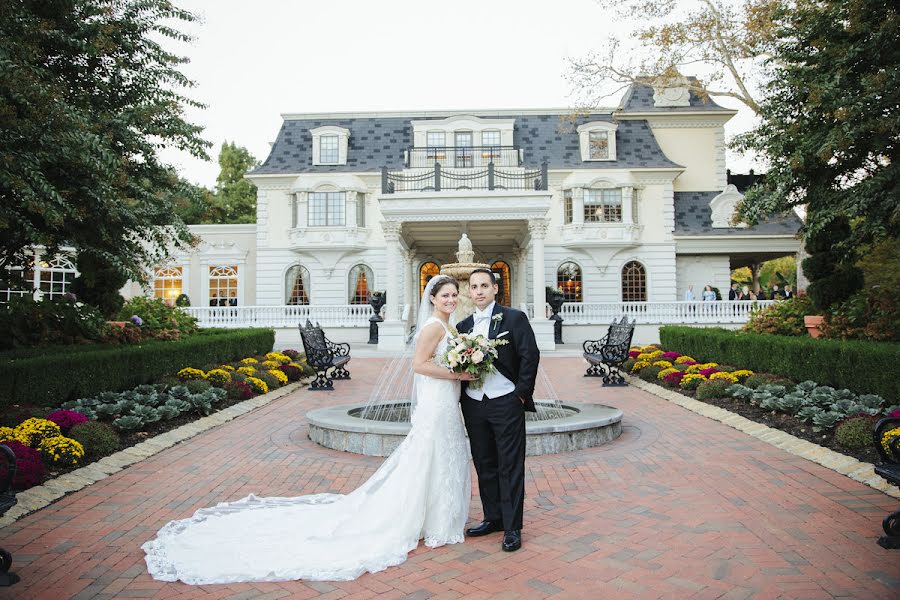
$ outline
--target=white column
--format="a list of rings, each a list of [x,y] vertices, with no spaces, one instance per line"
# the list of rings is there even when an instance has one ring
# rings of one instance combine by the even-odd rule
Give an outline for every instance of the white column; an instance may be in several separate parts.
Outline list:
[[[633,187],[624,187],[622,190],[622,220],[623,224],[633,224],[632,206],[633,196],[634,191]]]
[[[385,310],[385,320],[379,324],[379,350],[400,351],[405,348],[405,326],[399,319],[398,305],[401,298],[401,277],[400,270],[402,265],[400,235],[403,224],[399,221],[383,221],[381,225],[383,230],[386,246],[386,265],[387,283],[386,287],[387,299]]]
[[[515,272],[515,295],[516,303],[510,305],[514,308],[520,308],[521,304],[527,303],[527,249],[523,248],[516,248],[514,255],[516,259]]]
[[[544,245],[548,224],[546,219],[533,219],[528,221],[528,226],[531,238],[531,251],[532,257],[534,316],[531,322],[539,350],[555,350],[553,321],[548,320],[546,316],[545,268]]]
[[[308,224],[308,192],[300,192],[295,195],[297,205],[296,208],[297,221],[295,226],[299,228],[306,228]]]
[[[412,306],[414,295],[412,289],[412,265],[414,261],[415,253],[414,249],[403,252],[403,278],[404,282],[402,287],[403,289],[403,304]]]
[[[357,218],[357,211],[358,193],[355,191],[346,191],[345,217],[346,227],[358,227]]]
[[[572,189],[573,217],[572,223],[576,225],[583,225],[584,221],[584,188],[577,187]]]

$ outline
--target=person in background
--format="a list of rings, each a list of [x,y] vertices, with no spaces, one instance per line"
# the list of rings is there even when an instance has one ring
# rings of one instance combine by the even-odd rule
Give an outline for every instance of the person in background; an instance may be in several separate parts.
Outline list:
[[[783,293],[779,288],[777,284],[775,284],[772,289],[773,289],[771,297],[772,300],[777,300],[784,299],[784,297]]]
[[[229,306],[236,307],[237,305],[236,292],[232,290],[231,295],[231,296],[228,301],[229,302]]]
[[[730,301],[734,301],[740,299],[740,292],[737,283],[732,283],[729,290],[728,299]]]
[[[785,299],[790,299],[794,297],[794,294],[791,288],[791,284],[786,284],[784,288],[784,291],[783,295]]]
[[[694,301],[695,299],[694,293],[693,290],[693,285],[689,285],[688,289],[687,290],[684,295],[684,300],[687,301]]]
[[[739,295],[739,300],[752,300],[751,295],[748,286],[744,285],[742,289],[740,296]]]
[[[214,292],[211,296],[209,302],[209,306],[212,307],[218,306],[218,298],[216,293]]]
[[[717,296],[710,285],[706,285],[702,293],[702,301],[715,301]]]

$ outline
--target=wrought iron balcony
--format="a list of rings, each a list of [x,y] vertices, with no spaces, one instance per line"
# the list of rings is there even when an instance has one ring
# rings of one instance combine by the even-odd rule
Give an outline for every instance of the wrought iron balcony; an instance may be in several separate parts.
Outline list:
[[[492,162],[495,166],[514,167],[522,166],[522,152],[519,148],[512,146],[435,146],[433,147],[417,147],[409,148],[406,152],[405,163],[408,168],[429,168],[436,163],[443,167],[466,168],[483,168]]]
[[[386,167],[382,168],[382,194],[389,194],[401,192],[433,192],[460,190],[529,190],[546,191],[548,187],[548,166],[545,161],[540,168],[498,167],[491,161],[484,169],[444,169],[440,162],[434,162],[432,168],[424,171],[420,169],[406,171],[390,172]]]

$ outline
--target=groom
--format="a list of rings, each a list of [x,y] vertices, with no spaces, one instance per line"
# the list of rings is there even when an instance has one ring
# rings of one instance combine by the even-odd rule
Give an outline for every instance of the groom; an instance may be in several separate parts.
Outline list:
[[[504,530],[502,549],[510,552],[520,549],[523,515],[526,436],[524,411],[536,412],[533,396],[540,355],[528,318],[523,312],[496,304],[495,299],[498,289],[493,272],[482,268],[472,272],[469,279],[469,292],[476,309],[475,313],[458,323],[457,331],[508,340],[509,344],[498,346],[498,357],[493,363],[497,371],[486,378],[482,389],[469,389],[464,382],[461,403],[477,474],[485,521],[465,532],[470,536],[481,536]]]

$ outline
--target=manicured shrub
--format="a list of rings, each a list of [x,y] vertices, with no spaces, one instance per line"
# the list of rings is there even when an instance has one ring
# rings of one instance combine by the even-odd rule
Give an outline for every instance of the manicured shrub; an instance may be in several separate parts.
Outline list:
[[[87,417],[79,412],[63,409],[52,411],[47,417],[47,419],[57,424],[65,435],[70,429],[76,425],[87,422]]]
[[[875,420],[871,417],[867,416],[858,416],[847,419],[838,425],[835,431],[835,441],[841,445],[849,449],[861,449],[872,445],[872,433]]]
[[[110,425],[96,421],[89,421],[73,427],[68,436],[77,441],[83,446],[86,455],[90,460],[98,459],[116,452],[120,446],[119,434]]]
[[[197,331],[197,320],[181,308],[169,306],[160,298],[150,298],[138,296],[128,300],[119,312],[119,321],[129,321],[134,316],[139,317],[142,330],[150,332],[157,332],[167,330],[176,330],[182,335],[189,335]]]
[[[208,381],[202,380],[194,380],[185,382],[185,386],[191,394],[195,394],[202,393],[210,389],[212,386]]]
[[[720,380],[714,380],[704,381],[699,384],[696,389],[696,398],[699,400],[705,400],[715,398],[722,398],[730,396],[726,390],[732,383],[726,380]]]
[[[644,368],[640,370],[639,376],[642,380],[650,382],[656,382],[658,373],[664,368],[651,365]]]
[[[12,450],[16,457],[16,474],[13,480],[13,489],[26,489],[39,484],[43,481],[45,474],[45,468],[38,451],[18,441],[12,440],[3,443]],[[0,479],[5,479],[7,475],[7,468],[6,461],[1,461],[0,466]]]
[[[103,317],[95,307],[74,300],[72,296],[35,302],[31,297],[13,298],[7,303],[0,305],[0,331],[5,332],[0,338],[0,350],[33,348],[57,344],[83,344],[99,341],[108,327]],[[40,354],[42,349],[36,348],[35,353]]]
[[[40,352],[25,351],[1,354],[0,360],[0,412],[4,412],[8,404],[40,404],[56,406],[68,400],[93,396],[104,391],[120,391],[157,380],[162,376],[176,373],[183,368],[198,364],[217,364],[230,361],[238,357],[270,350],[274,342],[274,331],[264,329],[221,330],[201,330],[200,332],[176,341],[164,342],[155,340],[138,345],[55,348]]]
[[[808,297],[804,296],[780,301],[753,311],[747,324],[743,327],[743,331],[791,336],[806,336],[807,332],[804,321],[804,316],[816,314],[816,310]]]
[[[694,328],[678,326],[660,327],[660,338],[665,346],[701,359],[733,364],[760,373],[772,373],[798,381],[810,380],[839,389],[846,388],[860,394],[871,393],[878,394],[893,403],[900,395],[900,379],[896,375],[896,365],[900,363],[900,343],[820,339],[735,332],[717,328]]]

